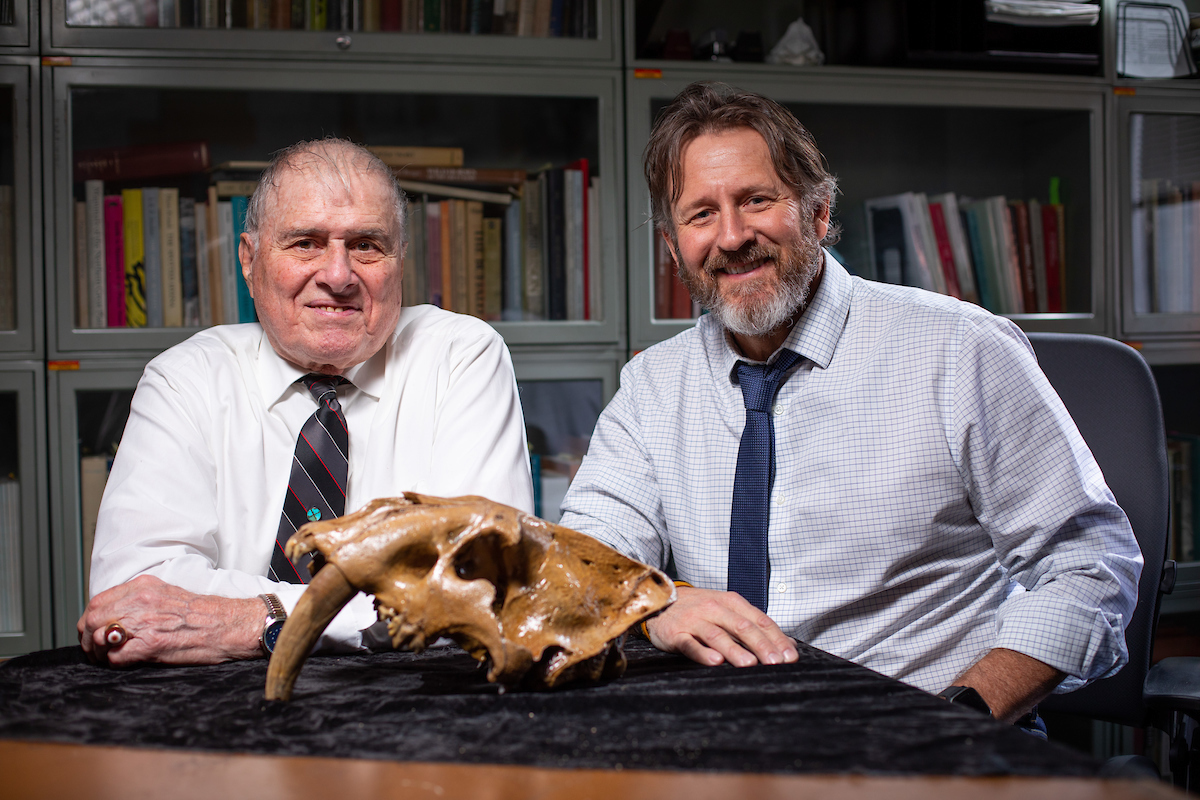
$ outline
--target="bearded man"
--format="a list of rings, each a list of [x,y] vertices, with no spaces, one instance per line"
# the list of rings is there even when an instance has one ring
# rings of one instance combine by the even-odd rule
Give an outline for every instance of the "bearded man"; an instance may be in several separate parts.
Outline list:
[[[563,523],[659,568],[672,563],[680,579],[679,600],[643,629],[655,646],[707,664],[774,664],[797,659],[796,639],[1028,728],[1041,726],[1031,709],[1051,691],[1068,691],[1119,669],[1127,659],[1123,630],[1133,609],[1142,560],[1134,535],[1085,444],[1017,326],[974,305],[924,291],[853,278],[826,250],[835,185],[811,136],[788,110],[768,99],[719,84],[688,86],[659,116],[645,151],[645,167],[656,228],[670,246],[681,278],[708,313],[691,329],[638,355],[624,368],[619,391],[598,422],[588,453],[563,504]]]

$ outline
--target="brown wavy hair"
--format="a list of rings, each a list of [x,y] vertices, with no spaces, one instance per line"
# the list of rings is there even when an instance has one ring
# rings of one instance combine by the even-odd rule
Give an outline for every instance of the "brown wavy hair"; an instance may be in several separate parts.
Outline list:
[[[655,121],[643,157],[645,178],[651,194],[652,223],[675,242],[675,231],[670,209],[679,199],[682,188],[682,152],[697,136],[748,127],[759,133],[767,144],[776,173],[797,195],[812,215],[827,204],[832,212],[837,187],[836,178],[828,172],[825,160],[808,130],[784,107],[771,99],[718,82],[699,81],[691,84],[680,92]],[[832,223],[821,244],[833,244],[839,239],[840,230]]]

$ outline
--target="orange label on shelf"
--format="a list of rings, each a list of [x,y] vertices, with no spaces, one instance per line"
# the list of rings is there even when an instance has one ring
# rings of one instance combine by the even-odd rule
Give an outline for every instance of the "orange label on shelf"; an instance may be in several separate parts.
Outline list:
[[[661,69],[653,68],[634,69],[634,77],[641,79],[660,79],[663,77]]]
[[[1134,96],[1137,90],[1133,87],[1114,87],[1113,90],[1114,95],[1123,96]]]
[[[1123,343],[1129,346],[1134,349],[1139,351],[1143,349],[1143,343],[1139,341],[1131,341],[1125,340]]]
[[[72,57],[68,56],[43,56],[41,60],[42,66],[72,66]]]
[[[47,369],[51,371],[76,371],[80,369],[80,362],[77,360],[52,360],[47,362]]]

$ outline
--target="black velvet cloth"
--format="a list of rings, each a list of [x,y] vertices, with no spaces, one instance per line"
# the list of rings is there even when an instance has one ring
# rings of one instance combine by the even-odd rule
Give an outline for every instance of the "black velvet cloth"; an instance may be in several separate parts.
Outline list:
[[[62,648],[16,659],[0,667],[0,738],[294,755],[585,768],[624,768],[798,773],[1095,775],[1099,765],[1080,753],[1052,744],[803,644],[796,665],[705,668],[634,639],[625,645],[630,667],[622,679],[543,692],[499,691],[472,658],[457,648],[435,648],[422,654],[398,653],[311,658],[302,670],[291,703],[265,703],[262,699],[267,664],[262,660],[203,667],[144,667],[120,670],[89,665],[78,648]]]

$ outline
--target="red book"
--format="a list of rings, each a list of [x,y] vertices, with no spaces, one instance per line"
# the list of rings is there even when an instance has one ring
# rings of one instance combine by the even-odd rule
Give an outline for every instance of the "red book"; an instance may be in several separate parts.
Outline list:
[[[402,0],[382,0],[380,10],[380,29],[386,31],[400,31],[402,28]]]
[[[588,190],[590,183],[589,163],[587,158],[582,158],[565,166],[566,169],[576,169],[582,171],[582,184],[583,188],[582,201],[582,224],[581,233],[583,253],[583,268],[582,283],[584,319],[590,319],[590,277],[588,220],[589,216],[588,199]]]
[[[1064,312],[1063,292],[1061,273],[1059,215],[1055,205],[1047,204],[1042,206],[1044,252],[1046,268],[1047,298],[1047,308],[1049,312]]]
[[[104,224],[106,284],[107,327],[126,327],[125,273],[123,233],[123,204],[121,195],[104,196]]]
[[[678,276],[672,273],[671,310],[671,319],[693,319],[693,306],[690,294]]]
[[[1017,250],[1017,258],[1024,309],[1028,312],[1036,311],[1037,307],[1036,277],[1034,273],[1034,266],[1027,204],[1023,201],[1008,201],[1012,211],[1014,240]]]
[[[143,178],[203,172],[211,166],[209,149],[206,142],[181,142],[99,149],[80,151],[75,154],[74,167],[74,179],[77,183],[92,179],[111,181],[123,181]]]
[[[944,212],[941,203],[929,203],[929,211],[945,279],[948,293],[955,298],[962,299],[954,257],[945,220]]]
[[[657,233],[653,233],[655,244],[654,284],[654,317],[661,320],[670,319],[672,308],[672,288],[674,262],[667,244],[663,236]]]

